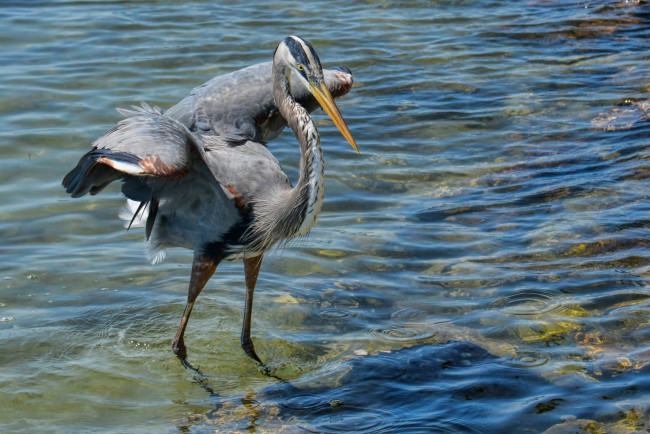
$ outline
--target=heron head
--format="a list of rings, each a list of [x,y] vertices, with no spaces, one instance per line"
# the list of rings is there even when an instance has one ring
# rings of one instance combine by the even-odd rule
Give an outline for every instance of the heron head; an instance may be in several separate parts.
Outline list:
[[[288,77],[292,74],[302,82],[315,98],[353,148],[358,152],[360,152],[331,94],[324,81],[322,68],[319,57],[309,42],[297,36],[288,36],[279,44],[274,55],[274,62],[281,61],[285,66],[285,73]]]

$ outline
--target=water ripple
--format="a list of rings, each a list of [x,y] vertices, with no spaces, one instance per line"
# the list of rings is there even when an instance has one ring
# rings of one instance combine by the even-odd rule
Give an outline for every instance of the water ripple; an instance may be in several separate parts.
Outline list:
[[[415,322],[423,320],[429,316],[428,312],[415,308],[404,308],[391,313],[391,320],[398,323],[407,322]]]
[[[547,352],[531,350],[518,350],[514,356],[503,363],[507,365],[516,368],[535,368],[544,365],[549,362],[551,356]]]
[[[433,339],[439,334],[439,330],[437,330],[432,326],[414,323],[410,324],[409,323],[403,324],[402,323],[393,325],[389,324],[384,326],[372,327],[370,329],[371,334],[381,340],[389,342],[409,343],[410,344],[422,343]]]
[[[305,425],[299,425],[300,428],[308,432],[336,433],[347,432],[367,432],[371,433],[389,430],[400,429],[399,414],[396,410],[385,410],[357,405],[349,405],[345,403],[339,407],[332,408],[324,410],[312,409],[313,422]]]
[[[328,321],[340,321],[348,319],[351,315],[351,313],[345,309],[335,308],[328,308],[318,312],[318,315],[322,318]]]
[[[559,301],[560,294],[550,291],[531,289],[519,289],[516,293],[507,295],[493,300],[488,303],[489,308],[498,310],[501,314],[516,317],[537,316],[560,313],[564,306]]]
[[[352,69],[356,85],[338,104],[362,152],[354,155],[323,112],[314,112],[327,162],[324,209],[309,238],[265,258],[254,306],[253,335],[262,360],[291,372],[285,395],[299,397],[282,408],[259,391],[276,382],[260,375],[239,348],[244,281],[240,264],[222,264],[197,300],[186,335],[190,356],[215,376],[208,383],[217,393],[254,398],[233,400],[231,416],[246,415],[231,431],[315,430],[422,431],[479,431],[484,421],[494,432],[551,431],[564,415],[596,419],[591,427],[614,432],[645,412],[640,391],[647,390],[648,290],[650,286],[648,166],[650,126],[648,41],[650,37],[650,3],[637,0],[496,2],[487,0],[374,2],[248,2],[191,0],[178,7],[171,2],[62,0],[4,1],[1,8],[0,73],[0,366],[1,431],[63,431],[161,431],[191,429],[214,415],[212,430],[229,431],[214,400],[179,364],[169,349],[185,300],[192,253],[173,249],[165,263],[152,267],[143,259],[141,230],[124,231],[116,215],[123,199],[113,184],[99,195],[72,201],[60,186],[61,179],[93,141],[121,119],[114,109],[144,100],[166,109],[215,75],[271,59],[281,34],[298,33],[312,42],[325,66],[346,65]],[[298,148],[289,130],[267,145],[295,184],[299,171]],[[290,388],[316,370],[331,373],[312,390]],[[356,350],[369,356],[352,358],[361,367],[347,379],[337,368]],[[583,371],[599,378],[577,397],[565,378],[587,381]],[[489,354],[461,344],[443,351],[447,340],[470,340],[500,357],[491,363]],[[562,395],[561,409],[547,404]]]

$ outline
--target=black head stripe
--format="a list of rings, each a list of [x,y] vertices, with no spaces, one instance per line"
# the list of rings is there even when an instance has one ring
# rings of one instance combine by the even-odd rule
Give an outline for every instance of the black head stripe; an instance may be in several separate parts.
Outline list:
[[[290,52],[298,63],[309,65],[309,61],[307,56],[303,48],[302,44],[292,37],[288,37],[284,40]]]
[[[313,71],[317,70],[321,68],[321,64],[318,56],[310,43],[303,39],[295,36],[289,36],[284,41],[292,55],[293,55],[297,62],[307,66]]]

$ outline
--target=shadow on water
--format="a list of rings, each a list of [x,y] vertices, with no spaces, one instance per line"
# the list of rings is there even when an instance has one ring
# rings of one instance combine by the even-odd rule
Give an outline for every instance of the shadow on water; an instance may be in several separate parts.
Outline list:
[[[551,432],[606,432],[622,432],[644,424],[634,408],[626,413],[624,406],[611,405],[611,395],[626,394],[631,398],[650,385],[647,379],[630,387],[631,376],[642,377],[650,373],[648,365],[638,371],[609,375],[600,382],[555,384],[524,364],[514,365],[474,344],[459,340],[438,345],[421,345],[345,361],[291,382],[281,382],[256,393],[234,398],[217,398],[217,407],[206,413],[192,415],[176,424],[180,430],[215,427],[226,432],[253,430],[259,425],[271,431],[332,433],[345,432],[540,432],[547,429]],[[590,420],[597,414],[602,422]]]

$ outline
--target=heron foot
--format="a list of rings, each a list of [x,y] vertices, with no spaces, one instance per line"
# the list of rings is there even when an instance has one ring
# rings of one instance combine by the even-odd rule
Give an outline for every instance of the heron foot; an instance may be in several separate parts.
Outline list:
[[[172,349],[176,356],[184,363],[186,362],[187,354],[187,349],[183,342],[178,342],[174,341],[173,343],[172,341]]]
[[[256,353],[252,340],[249,339],[247,340],[242,339],[241,343],[241,347],[250,358],[251,358],[257,363],[265,370],[267,370],[266,366],[264,364]]]
[[[273,378],[280,381],[286,381],[274,374],[272,370],[268,366],[263,363],[256,353],[251,339],[247,341],[242,340],[241,346],[249,357],[255,361],[258,365],[258,371],[260,372],[268,377]]]

